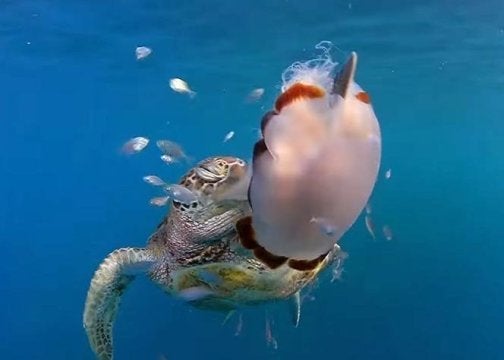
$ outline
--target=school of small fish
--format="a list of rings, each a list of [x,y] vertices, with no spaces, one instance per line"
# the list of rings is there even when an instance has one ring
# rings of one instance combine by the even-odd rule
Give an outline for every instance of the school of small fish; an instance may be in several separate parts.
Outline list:
[[[148,47],[142,46],[140,46],[135,49],[136,60],[141,60],[147,57],[152,53],[152,49]]]
[[[172,90],[178,93],[185,94],[189,95],[190,98],[194,98],[196,96],[196,92],[191,89],[187,82],[179,78],[173,78],[169,80],[169,85]]]
[[[149,143],[149,139],[144,137],[134,137],[123,144],[122,148],[122,152],[125,154],[130,155],[138,153],[142,151]]]

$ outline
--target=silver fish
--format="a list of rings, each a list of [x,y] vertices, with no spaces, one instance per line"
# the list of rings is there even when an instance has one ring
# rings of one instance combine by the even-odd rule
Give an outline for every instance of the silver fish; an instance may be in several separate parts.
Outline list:
[[[167,184],[162,180],[162,179],[157,176],[153,175],[143,176],[143,180],[150,185],[157,186],[163,186]]]
[[[162,155],[160,158],[165,164],[170,165],[178,161],[173,157],[169,155]]]
[[[241,312],[239,315],[238,321],[235,332],[234,336],[239,336],[241,334],[243,326],[243,318]]]
[[[190,88],[187,82],[179,78],[171,78],[169,84],[171,89],[176,92],[180,93],[184,93],[189,95],[192,98],[196,96],[196,92],[190,89]]]
[[[223,326],[223,325],[227,324],[227,323],[231,318],[232,317],[233,317],[236,312],[236,310],[230,310],[226,315],[221,325]]]
[[[384,225],[382,229],[382,231],[384,235],[386,240],[389,241],[393,239],[393,234],[390,227],[388,225]]]
[[[234,131],[229,131],[225,136],[223,140],[224,143],[228,141],[232,138],[233,138],[233,137],[235,133]]]
[[[247,95],[246,101],[247,99],[247,102],[254,102],[259,100],[263,95],[265,91],[264,88],[257,88],[253,90]]]
[[[344,271],[344,268],[339,266],[335,266],[332,270],[332,274],[331,283],[337,280],[340,281],[341,281],[341,278]]]
[[[135,53],[136,57],[137,60],[141,60],[147,57],[152,53],[152,49],[149,48],[144,46],[140,46],[135,49]]]
[[[373,239],[374,241],[376,238],[375,233],[374,228],[375,230],[374,224],[370,216],[368,215],[365,216],[365,221],[366,227],[369,233]]]
[[[122,148],[122,152],[129,155],[137,153],[141,151],[148,145],[149,141],[149,139],[144,137],[134,137],[123,144]]]
[[[387,180],[391,178],[392,172],[393,171],[389,168],[385,173],[385,179],[387,179]]]
[[[178,160],[182,159],[186,161],[186,162],[190,162],[190,160],[183,149],[180,145],[172,141],[168,140],[156,140],[156,145],[163,154],[168,156],[170,158],[164,158],[167,159]]]
[[[190,190],[178,184],[172,184],[165,187],[164,189],[169,197],[178,202],[188,205],[198,200],[197,196]]]
[[[265,325],[265,336],[267,345],[273,347],[273,349],[277,350],[278,348],[278,344],[272,333],[272,325],[273,321],[270,322],[270,321],[267,315],[266,314]]]
[[[367,203],[365,207],[366,214],[371,214],[372,210],[371,204],[369,203]]]
[[[149,203],[154,206],[158,206],[161,207],[166,205],[169,199],[169,197],[167,196],[163,197],[155,197],[151,199],[150,199]]]

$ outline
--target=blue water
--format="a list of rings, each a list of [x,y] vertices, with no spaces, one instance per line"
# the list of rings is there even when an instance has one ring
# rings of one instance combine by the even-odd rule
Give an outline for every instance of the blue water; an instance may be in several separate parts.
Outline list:
[[[116,359],[312,359],[504,359],[503,205],[504,201],[504,4],[500,1],[270,1],[166,1],[162,0],[90,1],[0,1],[0,6],[0,253],[0,359],[93,359],[82,325],[83,304],[92,273],[107,253],[120,246],[143,246],[166,210],[147,205],[155,190],[143,183],[141,177],[152,172],[174,182],[186,169],[182,166],[164,166],[154,146],[129,159],[117,153],[122,143],[132,137],[167,138],[179,142],[196,160],[213,154],[229,154],[249,158],[261,116],[271,106],[278,91],[282,71],[294,61],[311,59],[317,42],[330,39],[341,51],[334,54],[341,60],[352,50],[359,52],[358,82],[370,92],[383,134],[382,171],[372,199],[374,219],[378,228],[387,223],[395,233],[392,241],[370,239],[361,217],[341,243],[349,255],[341,282],[330,283],[330,271],[322,275],[312,301],[304,303],[300,328],[293,329],[286,306],[268,307],[279,349],[266,347],[264,308],[245,311],[241,335],[235,336],[237,316],[221,327],[223,315],[195,310],[167,296],[146,280],[137,280],[124,297],[115,330]],[[167,85],[170,77],[183,77],[199,93],[195,99],[172,92]],[[259,103],[247,104],[242,99],[255,87],[265,87],[266,93]],[[141,44],[153,48],[153,54],[143,62],[136,62],[133,49]],[[232,129],[237,135],[224,145],[223,136]],[[393,176],[385,182],[382,172],[391,167]]]

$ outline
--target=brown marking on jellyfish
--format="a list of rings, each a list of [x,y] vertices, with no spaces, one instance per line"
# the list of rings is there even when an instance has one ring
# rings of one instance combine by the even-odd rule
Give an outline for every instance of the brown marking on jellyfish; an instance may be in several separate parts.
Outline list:
[[[260,247],[255,238],[255,232],[252,226],[252,216],[248,216],[238,220],[236,223],[236,229],[241,243],[244,248],[251,250],[256,249],[254,248]]]
[[[323,254],[317,258],[312,260],[302,260],[290,259],[288,262],[289,267],[296,270],[303,271],[309,271],[314,269],[324,260],[328,253],[324,253],[326,254]]]
[[[279,267],[287,262],[288,258],[283,256],[278,256],[271,253],[261,246],[259,246],[253,250],[254,255],[257,259],[261,261],[271,269],[275,269]]]
[[[290,104],[294,101],[300,99],[309,99],[322,98],[325,94],[325,90],[317,86],[313,85],[309,85],[300,83],[297,83],[293,85],[278,97],[275,103],[275,108],[278,113],[286,106]]]
[[[243,247],[253,251],[255,257],[266,265],[271,269],[275,269],[286,263],[288,259],[287,257],[274,255],[261,246],[259,244],[255,238],[255,234],[254,230],[252,226],[252,216],[247,216],[237,221],[236,226],[238,236]]]
[[[253,150],[253,164],[254,162],[254,161],[266,152],[268,152],[268,149],[264,140],[265,139],[259,139],[255,144]]]
[[[366,104],[370,104],[371,102],[371,100],[369,95],[367,92],[361,91],[355,95],[356,99],[357,99],[362,102]]]

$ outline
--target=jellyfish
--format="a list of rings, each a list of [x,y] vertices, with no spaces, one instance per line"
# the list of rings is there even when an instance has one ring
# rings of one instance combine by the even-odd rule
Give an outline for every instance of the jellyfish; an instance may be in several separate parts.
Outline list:
[[[273,110],[266,113],[261,122],[262,137],[256,142],[253,152],[252,173],[248,191],[248,200],[253,211],[251,216],[242,219],[236,224],[242,246],[252,250],[255,256],[271,268],[276,268],[286,263],[292,268],[299,270],[313,270],[325,257],[353,224],[368,202],[377,178],[381,156],[381,135],[378,121],[370,101],[370,96],[354,80],[357,63],[357,53],[352,53],[339,72],[332,76],[337,65],[328,57],[294,64],[284,72],[282,92],[277,98]]]

